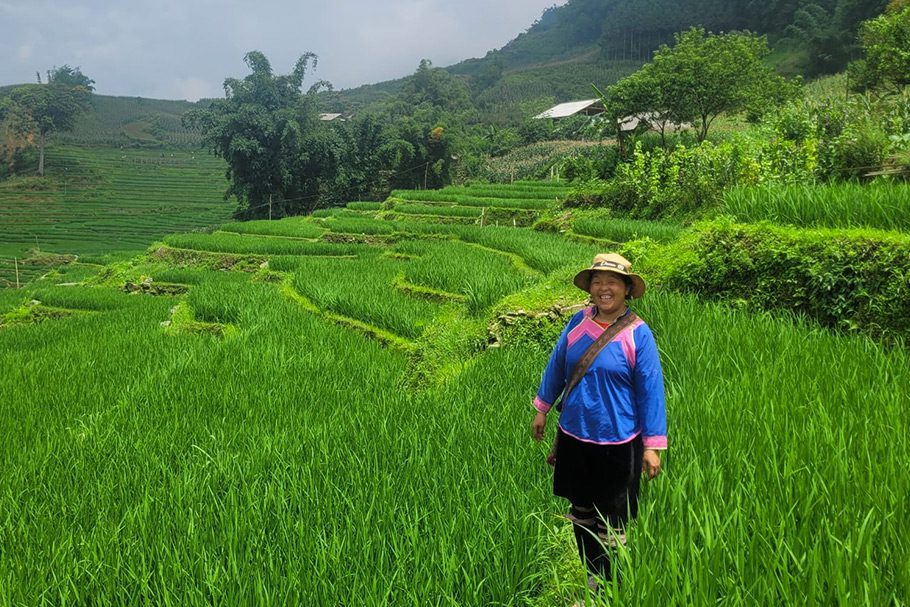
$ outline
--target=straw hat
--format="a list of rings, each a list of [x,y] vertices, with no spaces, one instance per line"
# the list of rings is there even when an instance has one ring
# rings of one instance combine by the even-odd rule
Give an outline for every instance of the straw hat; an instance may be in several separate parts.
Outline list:
[[[640,298],[644,294],[646,286],[641,276],[632,273],[631,263],[619,254],[611,253],[603,253],[595,256],[590,267],[580,271],[573,279],[575,286],[587,292],[589,290],[592,272],[597,271],[609,271],[621,275],[630,277],[632,284],[630,297],[636,299]]]

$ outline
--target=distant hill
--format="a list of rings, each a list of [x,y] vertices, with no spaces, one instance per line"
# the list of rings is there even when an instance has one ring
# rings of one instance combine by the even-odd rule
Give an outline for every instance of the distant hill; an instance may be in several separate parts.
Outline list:
[[[838,71],[855,55],[855,35],[858,23],[881,13],[888,0],[768,0],[760,3],[753,0],[570,0],[566,5],[546,9],[538,21],[501,48],[445,68],[450,73],[465,80],[484,123],[509,123],[526,117],[555,102],[592,97],[592,83],[604,88],[639,68],[661,44],[672,43],[674,33],[697,24],[711,31],[744,29],[767,34],[778,50],[771,58],[784,73],[810,76]],[[95,111],[82,115],[74,133],[58,135],[61,142],[132,147],[197,146],[200,138],[180,125],[180,116],[195,105],[189,102],[95,95]],[[357,112],[395,98],[408,75],[401,78],[320,95],[325,111]]]
[[[771,42],[778,50],[771,58],[785,74],[813,76],[840,71],[857,53],[856,32],[860,22],[881,14],[888,0],[768,0],[762,3],[751,0],[570,0],[566,5],[548,8],[534,24],[500,49],[490,51],[482,58],[468,59],[444,69],[468,81],[476,106],[492,117],[519,103],[541,104],[591,97],[591,84],[606,86],[634,71],[645,62],[661,44],[672,44],[675,33],[698,25],[710,31],[747,30],[768,35]],[[352,111],[397,93],[404,79],[399,79],[337,92],[329,100],[340,111]]]
[[[165,100],[134,97],[111,96],[94,94],[92,98],[92,109],[78,116],[74,132],[60,132],[53,135],[53,142],[71,144],[122,147],[198,147],[201,141],[199,135],[184,128],[181,123],[182,115],[197,104],[183,100]],[[7,85],[0,87],[1,98],[20,85]]]
[[[92,101],[94,110],[81,115],[73,132],[59,134],[54,137],[61,142],[79,144],[132,147],[198,147],[201,141],[199,135],[184,128],[181,123],[181,116],[196,104],[186,101],[148,99],[140,97],[122,97],[94,95]]]

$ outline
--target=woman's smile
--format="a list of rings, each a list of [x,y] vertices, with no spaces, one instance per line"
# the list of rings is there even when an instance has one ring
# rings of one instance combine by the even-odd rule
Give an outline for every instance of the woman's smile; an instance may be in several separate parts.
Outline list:
[[[620,275],[607,271],[596,271],[592,276],[589,289],[593,302],[597,306],[599,314],[609,317],[622,311],[625,307],[625,302],[628,288],[626,283]]]

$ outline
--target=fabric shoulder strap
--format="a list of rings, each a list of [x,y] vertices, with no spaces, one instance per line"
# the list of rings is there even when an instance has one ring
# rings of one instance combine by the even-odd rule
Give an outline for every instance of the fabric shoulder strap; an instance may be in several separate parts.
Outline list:
[[[566,398],[579,382],[603,348],[615,338],[621,331],[629,326],[638,318],[634,311],[629,310],[629,312],[605,329],[603,333],[591,344],[582,357],[575,366],[560,399],[560,405]]]

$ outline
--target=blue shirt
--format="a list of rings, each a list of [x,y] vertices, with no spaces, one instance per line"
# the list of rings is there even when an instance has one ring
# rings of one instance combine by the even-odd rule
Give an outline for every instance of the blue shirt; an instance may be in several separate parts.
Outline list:
[[[666,408],[662,373],[657,346],[650,328],[640,318],[621,331],[601,351],[563,404],[558,424],[564,432],[582,441],[598,444],[622,444],[642,435],[645,448],[667,449]],[[549,359],[534,404],[537,410],[547,413],[564,389],[573,369],[593,342],[606,330],[593,320],[596,310],[593,306],[581,310],[572,317],[563,331]]]

